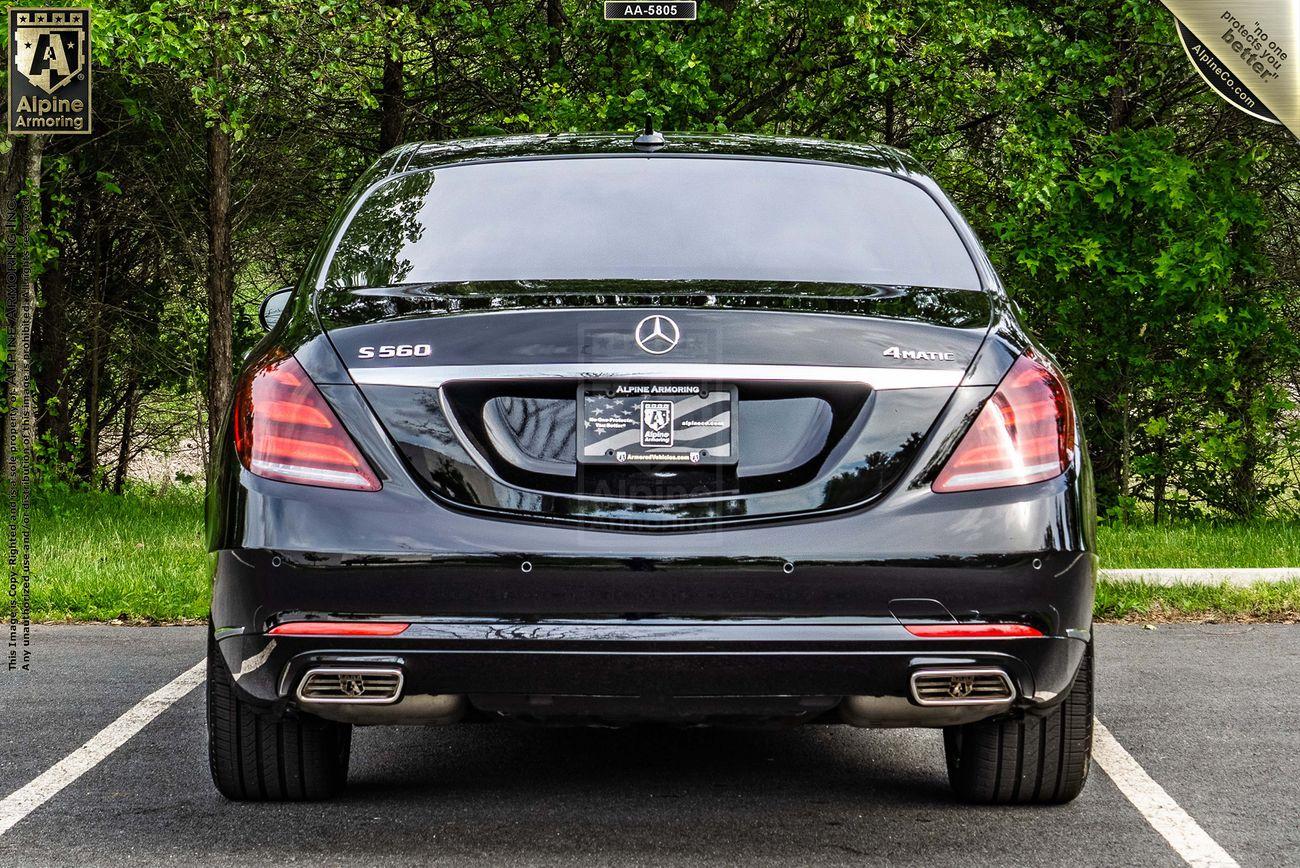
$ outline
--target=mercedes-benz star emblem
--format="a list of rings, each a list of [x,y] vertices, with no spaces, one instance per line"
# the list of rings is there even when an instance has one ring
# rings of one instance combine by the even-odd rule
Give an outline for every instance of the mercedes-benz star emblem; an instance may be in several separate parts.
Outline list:
[[[650,315],[641,320],[636,327],[635,338],[637,345],[646,352],[657,355],[669,352],[677,345],[680,339],[680,332],[678,326],[671,318],[661,315]]]

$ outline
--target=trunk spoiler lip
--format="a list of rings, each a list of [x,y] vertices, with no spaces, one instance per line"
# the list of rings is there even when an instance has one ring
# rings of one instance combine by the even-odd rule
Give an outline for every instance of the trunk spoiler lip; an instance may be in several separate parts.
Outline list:
[[[592,279],[559,281],[488,281],[435,284],[408,284],[379,287],[326,287],[313,293],[314,310],[323,330],[416,318],[525,314],[557,310],[672,309],[764,314],[839,316],[912,322],[943,327],[986,330],[993,324],[998,297],[989,291],[943,287],[866,284],[831,284],[759,281],[633,281]],[[357,303],[370,306],[363,320],[343,313],[341,307],[356,308]],[[388,308],[395,301],[401,308]]]
[[[519,380],[542,381],[557,379],[591,381],[660,381],[697,380],[724,382],[740,381],[831,383],[859,385],[878,391],[920,388],[954,388],[963,382],[966,366],[938,369],[926,368],[868,367],[765,364],[689,363],[623,363],[500,365],[422,365],[349,368],[348,372],[356,384],[437,388],[453,382]]]

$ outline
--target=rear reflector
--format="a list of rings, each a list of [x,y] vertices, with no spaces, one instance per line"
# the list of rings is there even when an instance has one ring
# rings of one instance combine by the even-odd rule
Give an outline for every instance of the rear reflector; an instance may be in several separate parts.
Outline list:
[[[933,491],[943,493],[1021,485],[1050,479],[1063,473],[1069,465],[1074,447],[1074,412],[1065,384],[1057,373],[1028,351],[1017,360],[988,400],[932,485]]]
[[[409,623],[386,622],[325,621],[284,622],[268,631],[269,635],[292,636],[394,636],[400,634],[410,627]]]
[[[906,630],[914,636],[925,638],[1024,638],[1043,637],[1043,633],[1034,627],[1020,624],[949,624],[904,625]]]
[[[282,350],[275,349],[242,378],[237,388],[234,412],[234,437],[237,452],[244,467],[256,475],[280,481],[336,488],[371,491],[380,490],[379,481],[319,391],[296,360]]]

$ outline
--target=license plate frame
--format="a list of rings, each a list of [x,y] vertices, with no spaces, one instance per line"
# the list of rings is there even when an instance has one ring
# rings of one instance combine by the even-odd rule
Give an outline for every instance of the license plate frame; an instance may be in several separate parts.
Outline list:
[[[735,385],[710,383],[630,382],[581,383],[576,394],[576,457],[579,465],[646,466],[665,465],[696,467],[734,466],[739,460],[738,390]]]

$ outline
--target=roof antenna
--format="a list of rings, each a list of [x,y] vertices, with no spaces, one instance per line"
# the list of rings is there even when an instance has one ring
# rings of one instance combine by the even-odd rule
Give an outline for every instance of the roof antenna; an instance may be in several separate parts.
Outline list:
[[[633,144],[637,150],[653,152],[658,150],[666,144],[663,134],[653,129],[652,116],[647,113],[643,131],[634,139]]]

